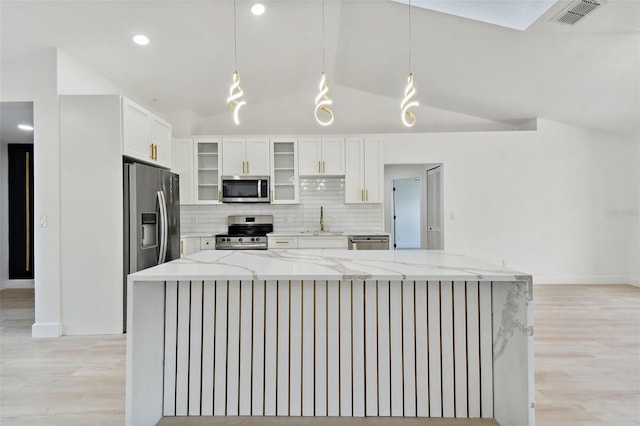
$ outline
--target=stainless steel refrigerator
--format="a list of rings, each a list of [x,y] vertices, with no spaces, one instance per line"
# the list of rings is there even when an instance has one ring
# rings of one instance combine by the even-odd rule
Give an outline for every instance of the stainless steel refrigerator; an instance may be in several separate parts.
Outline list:
[[[124,291],[124,329],[126,333],[127,305],[127,275],[180,257],[180,216],[179,193],[179,176],[167,170],[135,162],[124,162],[124,275],[123,279]]]

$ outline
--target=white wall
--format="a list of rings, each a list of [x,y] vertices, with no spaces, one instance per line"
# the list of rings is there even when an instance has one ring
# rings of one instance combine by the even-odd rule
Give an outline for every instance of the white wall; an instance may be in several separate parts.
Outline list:
[[[43,217],[47,217],[47,227],[36,226],[34,231],[35,307],[35,322],[32,328],[33,337],[48,337],[60,335],[60,240],[59,157],[57,79],[56,52],[55,48],[47,48],[27,55],[3,60],[0,66],[0,101],[33,101],[34,109],[34,217],[37,225]]]
[[[23,56],[3,59],[0,65],[0,101],[34,101],[34,214],[36,222],[34,255],[35,259],[35,322],[32,328],[32,336],[37,337],[51,337],[60,336],[62,327],[61,296],[61,254],[64,249],[61,244],[60,211],[60,157],[58,93],[90,94],[123,93],[127,92],[55,48],[48,48]],[[41,219],[46,216],[47,220],[47,227],[38,226]]]
[[[419,161],[444,164],[445,246],[447,250],[480,258],[499,264],[504,260],[508,267],[533,274],[535,283],[629,283],[632,273],[628,255],[630,244],[637,244],[638,238],[631,236],[639,218],[611,218],[606,210],[632,208],[638,204],[638,183],[632,177],[637,175],[637,147],[627,139],[540,119],[538,131],[524,132],[442,133],[399,135],[385,135],[385,164],[410,164]]]

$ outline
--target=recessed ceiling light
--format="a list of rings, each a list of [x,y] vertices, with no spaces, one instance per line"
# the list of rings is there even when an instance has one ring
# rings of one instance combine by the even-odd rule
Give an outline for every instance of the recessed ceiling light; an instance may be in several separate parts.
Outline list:
[[[265,11],[265,7],[264,5],[260,3],[256,3],[251,7],[251,11],[255,16],[259,16],[263,14]]]
[[[149,44],[150,41],[148,37],[142,34],[135,34],[132,39],[134,42],[135,43],[142,46]]]
[[[18,128],[25,131],[32,131],[34,130],[33,126],[26,124],[20,124],[19,123]]]

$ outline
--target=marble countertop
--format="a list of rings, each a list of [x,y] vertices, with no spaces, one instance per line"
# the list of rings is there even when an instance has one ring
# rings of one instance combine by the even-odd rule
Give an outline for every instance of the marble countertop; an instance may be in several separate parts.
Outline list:
[[[316,279],[331,280],[369,279],[392,280],[444,280],[448,281],[463,280],[519,281],[532,279],[529,274],[507,269],[470,257],[438,251],[407,250],[399,251],[354,251],[335,249],[307,249],[274,251],[260,250],[218,251],[212,250],[204,251],[129,275],[129,281],[202,280],[273,280],[281,279],[298,280]]]

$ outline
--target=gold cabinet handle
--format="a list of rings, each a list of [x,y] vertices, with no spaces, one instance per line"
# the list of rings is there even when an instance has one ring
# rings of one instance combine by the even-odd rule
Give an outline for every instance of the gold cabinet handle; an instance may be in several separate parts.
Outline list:
[[[154,144],[151,144],[150,147],[150,159],[154,160]]]
[[[322,172],[325,173],[326,173],[325,166],[325,162],[323,159],[322,164],[322,170],[323,168]]]
[[[247,160],[246,165],[247,163],[247,169],[246,173],[249,174],[250,172],[249,164],[250,166],[250,164]]]
[[[242,173],[245,174],[245,163],[243,160],[242,165]]]
[[[219,189],[218,194],[218,202],[221,202],[221,192]]]
[[[321,161],[318,161],[318,173],[321,173]]]
[[[184,240],[181,239],[180,242],[180,253],[181,257],[184,256]]]
[[[273,203],[274,199],[274,192],[272,189],[270,192],[270,201],[272,201]]]
[[[365,189],[365,201],[369,202],[368,201],[368,189]]]
[[[157,144],[154,144],[154,160],[157,160],[158,158],[158,148]]]

